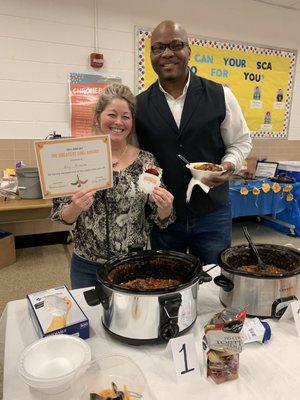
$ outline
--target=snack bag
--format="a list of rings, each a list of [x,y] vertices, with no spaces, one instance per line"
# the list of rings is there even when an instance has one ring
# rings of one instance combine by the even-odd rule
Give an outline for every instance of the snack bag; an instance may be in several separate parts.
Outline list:
[[[220,383],[238,378],[239,354],[242,351],[244,342],[242,331],[243,325],[246,315],[246,309],[241,309],[227,308],[216,314],[212,318],[204,327],[205,334],[203,340],[203,347],[205,351],[207,370],[207,376],[210,376],[216,383]]]

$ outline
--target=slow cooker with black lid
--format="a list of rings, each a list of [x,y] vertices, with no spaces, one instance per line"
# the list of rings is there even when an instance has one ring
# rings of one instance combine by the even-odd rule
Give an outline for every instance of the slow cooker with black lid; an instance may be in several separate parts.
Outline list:
[[[172,338],[183,334],[193,326],[197,316],[197,297],[199,284],[210,281],[212,277],[204,272],[198,258],[192,255],[172,251],[152,250],[132,252],[127,255],[113,258],[106,262],[103,267],[98,269],[97,276],[99,283],[94,289],[84,292],[85,299],[89,305],[93,306],[101,303],[103,307],[102,323],[105,329],[114,337],[124,342],[135,345],[165,342]],[[158,289],[136,289],[125,287],[124,283],[138,278],[143,279],[151,278],[158,279],[177,279],[179,284],[171,287]]]

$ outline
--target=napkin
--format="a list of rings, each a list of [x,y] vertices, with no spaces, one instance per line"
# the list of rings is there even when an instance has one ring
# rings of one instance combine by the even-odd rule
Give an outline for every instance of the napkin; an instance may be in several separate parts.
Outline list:
[[[189,183],[188,188],[186,194],[186,200],[187,204],[190,200],[190,196],[191,198],[192,191],[195,185],[199,185],[204,192],[207,193],[209,192],[210,188],[210,187],[203,183],[199,180],[196,179],[192,177]]]

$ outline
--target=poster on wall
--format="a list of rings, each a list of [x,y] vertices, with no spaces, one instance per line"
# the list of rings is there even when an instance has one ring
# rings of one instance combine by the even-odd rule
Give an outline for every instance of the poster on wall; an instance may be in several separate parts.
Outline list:
[[[71,126],[71,137],[90,136],[96,133],[93,130],[93,121],[94,111],[100,94],[103,89],[110,84],[115,83],[121,83],[121,79],[116,77],[107,77],[99,75],[71,72],[69,75],[69,98],[70,104]]]
[[[292,98],[292,93],[296,59],[296,50],[280,49],[222,40],[202,38],[195,36],[189,36],[189,42],[191,50],[191,55],[189,66],[192,72],[207,79],[215,81],[230,88],[237,98],[239,102],[253,138],[272,138],[283,139],[287,138]],[[138,94],[147,88],[158,78],[152,68],[150,58],[150,47],[151,29],[137,28],[136,33],[137,44],[136,49],[136,87]]]

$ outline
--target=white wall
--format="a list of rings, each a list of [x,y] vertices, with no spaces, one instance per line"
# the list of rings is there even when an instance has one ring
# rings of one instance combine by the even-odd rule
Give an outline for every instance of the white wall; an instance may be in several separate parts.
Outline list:
[[[90,73],[96,72],[89,65],[89,55],[94,49],[94,0],[0,0],[0,138],[44,138],[54,130],[64,135],[69,135],[69,110],[67,76],[70,71]],[[165,19],[172,19],[182,23],[190,34],[296,49],[300,50],[300,12],[267,5],[250,0],[188,0],[184,2],[177,0],[98,0],[98,34],[100,51],[104,54],[105,64],[99,73],[120,76],[123,82],[134,90],[134,66],[135,26],[153,27]],[[298,60],[297,66],[289,134],[289,140],[300,140],[300,69]]]

